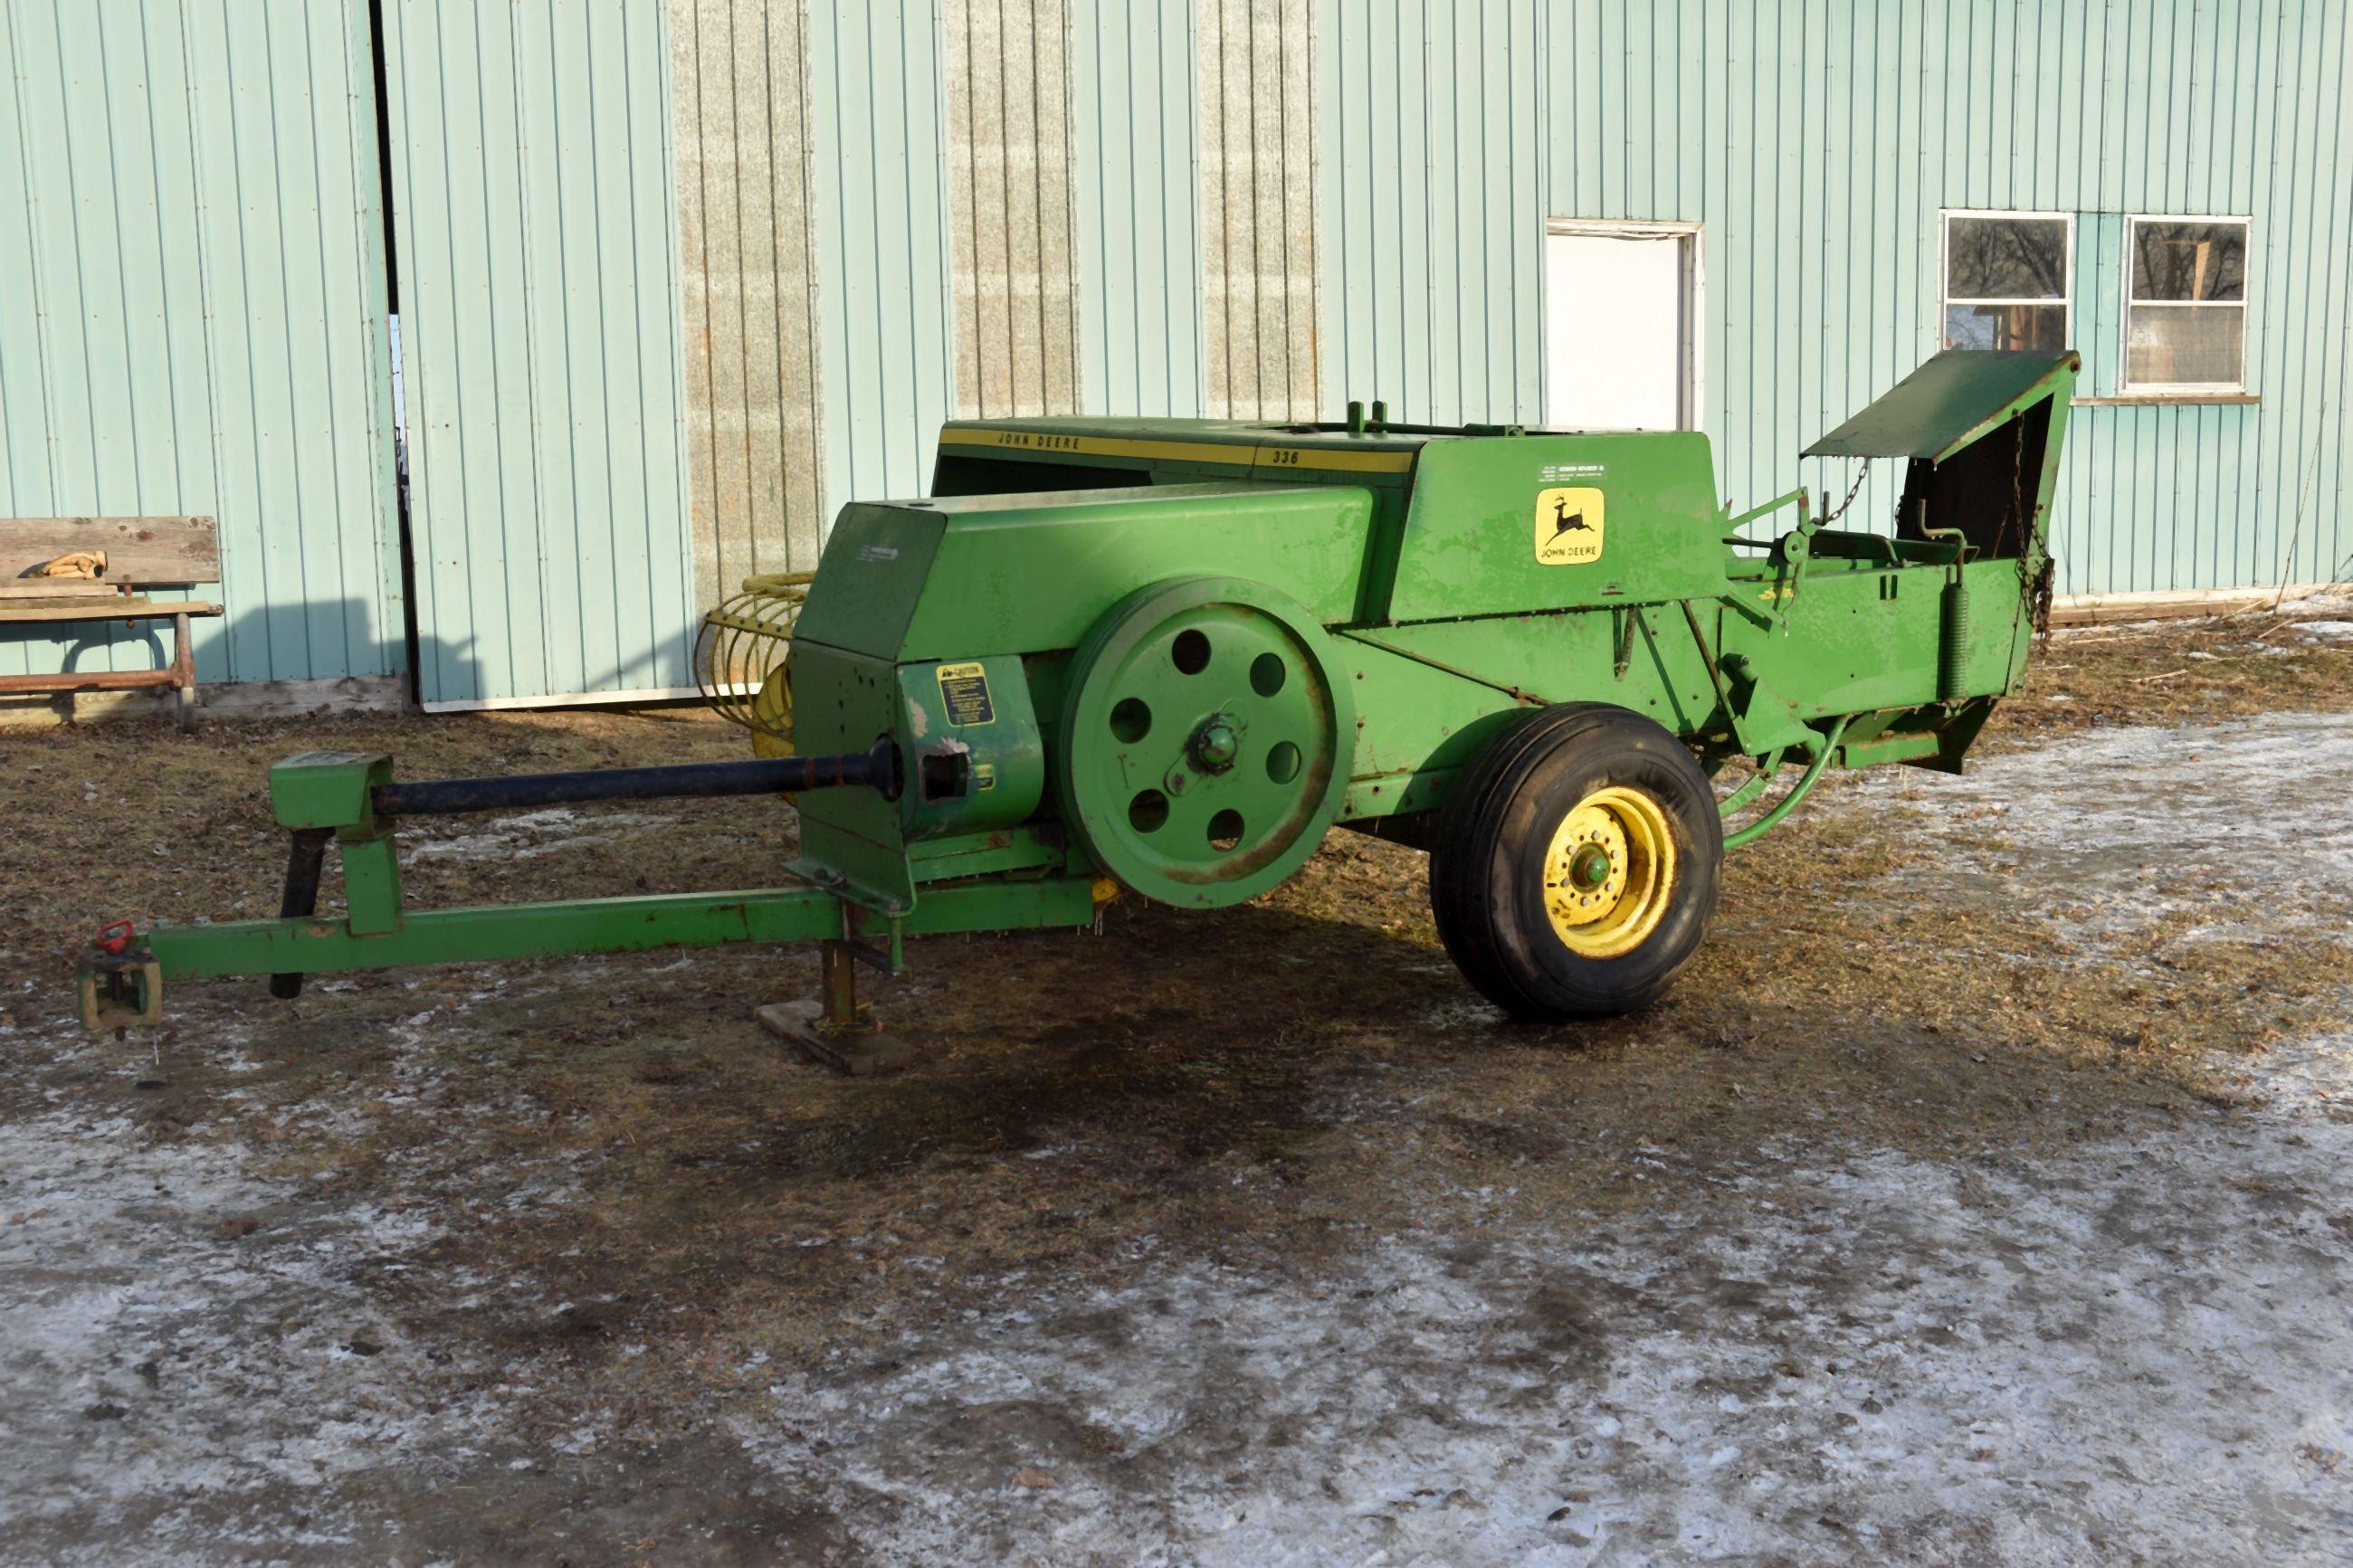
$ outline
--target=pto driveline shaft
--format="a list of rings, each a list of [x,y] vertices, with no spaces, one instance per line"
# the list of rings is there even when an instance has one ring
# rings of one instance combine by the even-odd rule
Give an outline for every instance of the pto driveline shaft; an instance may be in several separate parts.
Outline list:
[[[882,741],[868,752],[649,767],[385,784],[371,792],[375,814],[393,817],[513,809],[602,801],[725,796],[796,792],[834,786],[870,786],[893,797],[898,790],[896,749]]]

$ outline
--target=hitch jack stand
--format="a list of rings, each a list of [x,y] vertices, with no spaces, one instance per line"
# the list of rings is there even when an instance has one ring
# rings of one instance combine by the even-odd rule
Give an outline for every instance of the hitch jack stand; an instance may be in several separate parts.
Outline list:
[[[889,955],[851,940],[826,940],[820,942],[820,988],[818,999],[769,1005],[754,1009],[756,1021],[816,1063],[849,1076],[875,1076],[900,1070],[912,1062],[913,1048],[895,1037],[883,1033],[871,1008],[856,1001],[855,964],[863,961],[889,970]]]

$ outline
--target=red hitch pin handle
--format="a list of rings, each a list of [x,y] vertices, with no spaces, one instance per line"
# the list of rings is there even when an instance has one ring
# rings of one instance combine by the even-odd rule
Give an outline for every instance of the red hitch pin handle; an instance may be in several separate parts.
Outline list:
[[[135,937],[135,929],[132,921],[126,920],[117,920],[102,927],[95,939],[95,944],[98,949],[110,954],[119,955],[128,952]]]

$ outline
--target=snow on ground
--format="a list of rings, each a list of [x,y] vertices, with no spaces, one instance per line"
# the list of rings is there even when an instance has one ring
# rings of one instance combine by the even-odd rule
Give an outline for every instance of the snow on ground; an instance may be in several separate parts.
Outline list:
[[[1519,1212],[1512,1192],[1442,1194],[1481,1221],[1380,1236],[1330,1265],[1252,1274],[1136,1241],[1138,1265],[1116,1289],[1009,1279],[996,1310],[943,1322],[909,1311],[895,1345],[775,1379],[713,1409],[742,1453],[877,1560],[1280,1563],[2320,1563],[2353,1560],[2353,1046],[2338,1037],[2248,1058],[2253,1107],[2224,1107],[2041,1153],[2007,1146],[1937,1160],[1826,1133],[1783,1137],[1750,1169],[1693,1175],[1673,1198],[1566,1227]],[[217,1560],[251,1547],[329,1560],[364,1534],[353,1487],[427,1499],[447,1476],[493,1488],[513,1460],[514,1370],[409,1337],[378,1308],[385,1279],[418,1263],[433,1236],[408,1213],[250,1176],[257,1152],[196,1127],[164,1144],[60,1095],[0,1132],[0,1561],[53,1561],[66,1526],[87,1561]],[[1843,789],[1821,809],[1886,811],[1944,853],[1894,874],[1905,896],[2009,898],[2085,908],[2093,930],[2126,931],[2175,910],[2239,931],[2338,921],[2353,903],[2353,719],[2297,717],[2171,731],[2113,731],[1989,758],[1958,780],[1890,771]],[[460,1021],[420,1011],[395,1031],[404,1042]],[[526,1284],[480,1275],[446,1283],[495,1293]],[[423,1072],[399,1078],[399,1097],[433,1098]]]
[[[1790,1144],[1705,1204],[1663,1207],[1572,1238],[1510,1223],[1507,1194],[1481,1228],[1387,1237],[1336,1276],[1255,1278],[1174,1258],[1118,1292],[1029,1295],[981,1321],[909,1334],[886,1357],[775,1384],[772,1410],[737,1424],[752,1450],[812,1493],[863,1499],[864,1541],[888,1561],[1071,1560],[1239,1563],[1787,1562],[2333,1562],[2353,1552],[2353,1039],[2336,1039],[2265,1069],[2285,1090],[2272,1109],[2029,1160],[2004,1153],[1935,1164],[1888,1152]]]
[[[2078,909],[2093,934],[2129,931],[2167,915],[2189,913],[2218,931],[2324,921],[2339,931],[2353,900],[2353,715],[2260,716],[2242,722],[2175,729],[2119,728],[2071,738],[2060,747],[2014,751],[1971,762],[1959,778],[1890,767],[1855,780],[1847,795],[1900,813],[1905,833],[1925,836],[1943,851],[1938,863],[1912,873],[1926,896],[2001,898],[2040,910]]]
[[[467,1451],[480,1414],[460,1405],[427,1414],[412,1385],[427,1353],[373,1308],[369,1283],[428,1238],[420,1223],[368,1205],[304,1212],[285,1186],[240,1174],[257,1157],[241,1144],[148,1142],[129,1125],[58,1111],[10,1123],[0,1146],[0,1385],[10,1458],[0,1497],[0,1539],[23,1535],[53,1512],[112,1518],[153,1549],[216,1550],[237,1537],[216,1511],[193,1534],[174,1502],[252,1497],[258,1534],[284,1543],[283,1489],[322,1490],[340,1477],[412,1456]],[[293,1540],[323,1545],[338,1538],[323,1520],[317,1532],[292,1531]],[[97,1547],[93,1561],[126,1561],[121,1545]],[[267,1215],[266,1235],[240,1234]]]
[[[1006,1310],[948,1331],[911,1332],[888,1359],[777,1383],[773,1412],[738,1424],[752,1450],[812,1492],[866,1498],[867,1541],[891,1559],[969,1553],[1244,1563],[1696,1561],[2333,1562],[2353,1559],[2353,1037],[2259,1058],[2248,1083],[2269,1105],[2033,1158],[2007,1152],[1954,1163],[1796,1138],[1706,1202],[1665,1207],[1571,1237],[1513,1224],[1506,1194],[1482,1229],[1388,1237],[1337,1276],[1253,1278],[1172,1258],[1116,1294],[1011,1293]],[[1945,853],[1895,876],[1897,889],[1931,901],[1980,896],[2085,908],[2095,932],[2188,910],[2212,930],[2251,933],[2353,910],[2353,716],[2103,732],[1986,759],[1959,779],[1893,769],[1855,783],[1831,809],[1891,810]]]
[[[5,1122],[0,1146],[0,1428],[9,1458],[0,1492],[0,1562],[216,1562],[245,1544],[269,1557],[295,1546],[334,1561],[337,1548],[368,1537],[372,1521],[338,1499],[339,1486],[402,1465],[446,1470],[491,1458],[501,1411],[531,1396],[508,1368],[414,1338],[380,1304],[382,1287],[422,1263],[438,1231],[389,1186],[383,1198],[322,1198],[311,1185],[261,1176],[267,1152],[198,1124],[175,1142],[152,1140],[128,1119],[91,1114],[52,1092],[53,1109]],[[426,1011],[395,1026],[396,1089],[377,1106],[428,1104],[454,1131],[512,1110],[427,1084]],[[149,1063],[76,1035],[58,1054],[96,1075],[139,1078]],[[527,1278],[436,1269],[460,1305],[533,1289]],[[334,1102],[276,1112],[278,1128],[299,1117],[310,1132],[361,1130],[359,1108]],[[576,1184],[558,1167],[509,1200],[577,1201]],[[251,1067],[233,1038],[214,1051],[216,1065]],[[37,1031],[0,1029],[16,1049]]]
[[[501,816],[472,831],[434,833],[429,828],[401,854],[404,866],[431,861],[499,861],[532,858],[558,851],[620,842],[623,838],[674,826],[671,819],[656,815],[606,808],[589,816],[560,806]]]

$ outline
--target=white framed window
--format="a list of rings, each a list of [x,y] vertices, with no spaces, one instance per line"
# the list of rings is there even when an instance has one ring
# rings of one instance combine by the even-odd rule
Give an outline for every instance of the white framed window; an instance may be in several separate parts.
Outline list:
[[[2134,215],[2127,217],[2122,390],[2132,395],[2243,391],[2247,264],[2251,226],[2249,218]]]
[[[2060,350],[2071,345],[2074,221],[2073,214],[1950,209],[1944,210],[1940,268],[1942,287],[1941,341],[1946,348],[2014,350]]]

